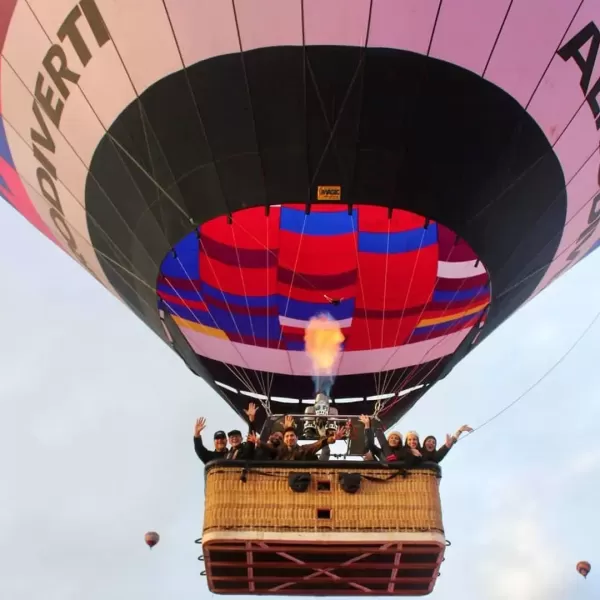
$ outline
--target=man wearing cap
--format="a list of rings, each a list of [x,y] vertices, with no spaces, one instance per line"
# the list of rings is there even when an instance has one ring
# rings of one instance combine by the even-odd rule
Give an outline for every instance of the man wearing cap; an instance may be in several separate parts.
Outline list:
[[[254,445],[243,441],[242,435],[240,430],[234,429],[229,432],[228,435],[230,447],[226,454],[225,458],[229,460],[248,460],[253,458],[254,450]],[[251,433],[252,431],[252,425],[251,427]]]
[[[254,452],[255,448],[253,443],[243,442],[241,430],[235,429],[228,433],[229,442],[230,448],[227,452],[225,458],[229,460],[249,460],[254,458]],[[248,418],[249,424],[249,434],[253,434],[255,429],[254,425],[256,414],[258,408],[252,401],[244,411]]]
[[[202,417],[198,419],[197,418],[194,430],[194,445],[195,451],[200,460],[205,464],[213,460],[226,457],[228,451],[227,446],[227,438],[224,431],[217,431],[214,435],[214,440],[215,450],[209,450],[204,446],[201,435],[206,425],[206,419]]]
[[[231,431],[226,435],[224,431],[220,430],[214,434],[214,440],[215,448],[213,451],[206,449],[201,438],[201,434],[206,425],[206,419],[203,417],[197,419],[194,431],[194,445],[196,454],[204,464],[216,459],[247,460],[252,458],[254,453],[254,444],[242,443],[242,436],[240,431],[236,429]],[[254,433],[254,424],[256,413],[258,409],[254,403],[250,403],[247,409],[244,411],[248,417],[249,423],[249,433]],[[229,437],[230,449],[227,448],[227,437]]]

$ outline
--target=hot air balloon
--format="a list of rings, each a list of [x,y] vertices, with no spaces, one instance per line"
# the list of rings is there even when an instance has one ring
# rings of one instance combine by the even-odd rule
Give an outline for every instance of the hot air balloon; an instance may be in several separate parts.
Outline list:
[[[589,562],[585,561],[580,561],[579,563],[578,561],[576,568],[578,573],[580,574],[585,578],[587,578],[587,576],[591,570],[591,566]]]
[[[151,549],[160,541],[160,537],[158,533],[152,531],[145,533],[145,542],[149,547]]]
[[[314,365],[305,350],[305,331],[312,317],[326,313],[338,323],[343,341],[332,367],[331,405],[345,416],[370,414],[386,427],[395,422],[502,323],[595,248],[600,237],[598,61],[600,6],[591,0],[239,0],[145,0],[55,0],[4,0],[0,9],[1,78],[0,195],[133,311],[241,416],[250,398],[263,404],[258,419],[304,409],[315,399]],[[440,553],[432,561],[421,593],[432,590]],[[401,593],[401,583],[389,581],[372,593]],[[352,580],[347,593],[367,593],[368,583]],[[245,582],[239,593],[255,593],[258,584]]]

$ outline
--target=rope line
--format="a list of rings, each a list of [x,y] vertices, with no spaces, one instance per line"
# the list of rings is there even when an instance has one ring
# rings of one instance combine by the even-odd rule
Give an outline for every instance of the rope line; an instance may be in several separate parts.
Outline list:
[[[174,181],[174,175],[164,153],[159,140],[151,125],[146,114],[140,94],[113,39],[112,41],[113,47],[134,92],[140,113],[140,119],[151,169],[146,169],[140,160],[136,159],[111,133],[106,127],[94,109],[91,103],[79,85],[77,86],[83,98],[104,130],[124,168],[131,178],[140,197],[144,199],[143,193],[133,178],[132,171],[126,164],[125,157],[134,164],[136,168],[150,180],[154,186],[157,198],[155,202],[160,203],[161,194],[173,207],[184,220],[194,223],[187,211],[183,202],[179,202],[157,179],[149,133],[159,154],[159,157],[167,166]],[[326,119],[329,130],[329,138],[324,148],[316,169],[312,176],[312,183],[314,183],[319,172],[326,153],[332,148],[338,159],[335,138],[338,126],[350,95],[359,75],[363,70],[370,30],[373,0],[371,0],[367,25],[366,36],[359,61],[337,116],[332,124]],[[386,390],[389,383],[392,390],[399,385],[399,392],[406,388],[411,380],[416,377],[427,356],[446,336],[441,336],[439,341],[425,353],[417,365],[413,366],[407,378],[405,369],[401,369],[398,380],[394,381],[398,370],[394,369],[387,371],[380,370],[375,375],[375,386],[378,393]],[[95,221],[85,208],[85,202],[82,202],[67,189],[67,190],[100,230],[102,234],[107,240],[114,251],[121,255],[129,267],[121,264],[94,248],[95,252],[109,262],[112,270],[118,269],[127,274],[139,283],[152,290],[152,289],[139,274],[131,259],[122,250]],[[207,135],[194,90],[192,88],[187,71],[187,66],[184,61],[166,3],[163,1],[164,8],[168,19],[177,48],[190,93],[196,109],[196,115],[211,154],[212,162],[216,165],[214,154]],[[244,357],[235,344],[231,343],[249,371],[256,373],[257,382],[264,393],[269,396],[275,373],[266,374],[268,383],[264,381],[265,374],[257,370],[250,369]],[[481,425],[478,429],[486,425],[512,406],[537,385],[571,352],[580,340],[584,337],[600,315],[598,315],[584,332],[581,337],[553,367],[537,382],[520,397],[488,421]],[[245,68],[244,53],[234,0],[232,0],[242,64],[250,108],[253,109],[249,83]],[[510,186],[501,194],[493,199],[476,214],[470,221],[476,219],[500,199],[504,193],[514,185],[541,161],[545,157],[540,157],[518,177],[512,181]],[[225,364],[230,371],[241,382],[256,392],[250,373],[246,373],[243,366],[239,372],[237,367]],[[148,256],[153,264],[157,266],[155,261],[150,255],[147,248],[141,242],[138,236],[120,213],[110,198],[100,186],[101,190],[120,218],[124,222],[134,239],[139,242],[143,250]],[[496,46],[503,32],[505,24],[513,4],[513,0],[509,4],[483,72],[484,77],[495,51]],[[304,279],[301,274],[296,274],[296,267],[298,262],[306,218],[305,214],[305,220],[294,267],[292,279],[286,305],[286,313],[289,305],[294,278],[297,276]],[[201,291],[179,258],[174,256],[191,284],[199,300],[203,301]],[[435,19],[428,46],[427,55],[430,53],[443,1],[440,0],[437,9]],[[26,4],[37,22],[41,30],[50,41],[52,41],[41,21],[28,0],[24,0]],[[579,111],[585,104],[585,99],[576,112],[568,122],[552,145],[553,149],[563,135],[569,128]],[[553,54],[544,71],[527,104],[528,107],[539,88],[554,58]],[[200,321],[186,301],[169,281],[170,286],[183,304],[190,312],[200,326]],[[580,1],[567,28],[563,34],[559,43],[559,48],[584,2]],[[118,273],[119,278],[133,291],[141,302],[148,305],[145,299],[132,286],[130,282],[126,281],[122,273]],[[231,215],[221,181],[221,175],[217,167],[217,175],[219,179],[221,198],[227,211]],[[536,274],[540,269],[533,272],[503,292],[501,296],[506,294]],[[240,338],[241,334],[232,310],[223,294],[223,299]],[[255,119],[252,111],[252,118],[254,126],[254,135],[258,151],[262,162],[262,156],[260,151]],[[592,155],[589,157],[565,185],[564,190],[571,183],[590,159]],[[513,256],[523,242],[522,239],[503,265],[502,269],[509,265]],[[246,297],[247,309],[253,338],[256,343],[256,337]],[[168,241],[160,220],[153,217],[166,242]],[[304,5],[302,1],[302,10],[303,46],[305,49],[304,28]],[[77,158],[81,161],[81,158],[67,139],[61,134]],[[422,380],[426,379],[436,366],[443,360],[439,359]],[[238,254],[238,265],[241,274],[243,287],[245,288],[241,266]],[[16,133],[29,148],[29,145],[17,129],[15,128]],[[164,304],[171,310],[172,314],[177,315],[169,303],[163,300]],[[19,77],[15,70],[15,73],[28,92],[33,95],[31,91]],[[313,76],[309,61],[305,55],[305,62]],[[566,249],[545,266],[550,264],[567,251]],[[387,285],[387,261],[390,257],[386,255],[386,271],[385,282]],[[281,346],[283,331],[282,329],[277,347]],[[216,320],[209,310],[209,316],[217,326]],[[444,316],[452,301],[450,301],[442,313]],[[399,349],[398,347],[388,359],[388,363]],[[212,269],[211,258],[207,255],[209,265]],[[315,90],[322,101],[317,85]],[[554,200],[546,209],[556,201],[559,195],[558,193]],[[370,339],[370,336],[367,319],[367,333]],[[390,227],[388,222],[388,246]],[[237,255],[238,248],[234,241],[235,250]],[[545,212],[538,217],[538,221],[544,216]],[[263,182],[264,184],[264,168],[262,168]],[[429,339],[431,331],[427,336],[425,342]],[[86,237],[79,234],[85,242]],[[461,286],[454,296],[463,288]],[[414,267],[418,261],[418,253]],[[382,386],[381,378],[385,379]],[[13,67],[8,63],[10,68],[14,71]],[[575,245],[575,241],[568,246]],[[88,175],[94,176],[88,171]],[[582,206],[578,212],[584,208]],[[394,404],[393,399],[390,404]]]
[[[555,370],[579,344],[592,329],[600,317],[600,310],[594,317],[575,341],[559,359],[548,369],[532,384],[514,400],[505,406],[495,414],[462,438],[457,441],[462,441],[491,423],[513,407],[523,399]]]

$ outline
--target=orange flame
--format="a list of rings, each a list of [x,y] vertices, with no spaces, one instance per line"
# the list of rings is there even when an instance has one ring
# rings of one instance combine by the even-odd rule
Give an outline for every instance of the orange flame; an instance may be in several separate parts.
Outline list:
[[[337,321],[326,314],[321,314],[311,319],[306,329],[304,338],[306,351],[312,361],[314,370],[320,373],[332,374],[331,373],[341,349],[341,345],[345,338]]]

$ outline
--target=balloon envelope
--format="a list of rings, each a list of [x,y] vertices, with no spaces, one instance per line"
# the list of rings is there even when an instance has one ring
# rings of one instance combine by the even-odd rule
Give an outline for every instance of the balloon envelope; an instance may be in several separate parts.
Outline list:
[[[160,540],[160,537],[158,533],[154,532],[149,532],[145,534],[145,541],[147,545],[151,548],[155,546]]]
[[[600,44],[600,5],[578,0],[488,0],[402,2],[358,0],[303,1],[255,0],[199,2],[111,0],[5,0],[0,11],[1,78],[0,193],[12,206],[126,304],[200,376],[241,413],[251,396],[285,413],[314,395],[310,357],[304,352],[304,331],[311,318],[326,311],[338,321],[345,341],[336,363],[333,395],[345,414],[369,413],[383,400],[384,422],[389,425],[515,311],[598,246],[600,210],[595,53],[587,50]]]
[[[580,561],[577,565],[576,569],[585,579],[591,570],[591,566],[589,562],[585,561]]]

